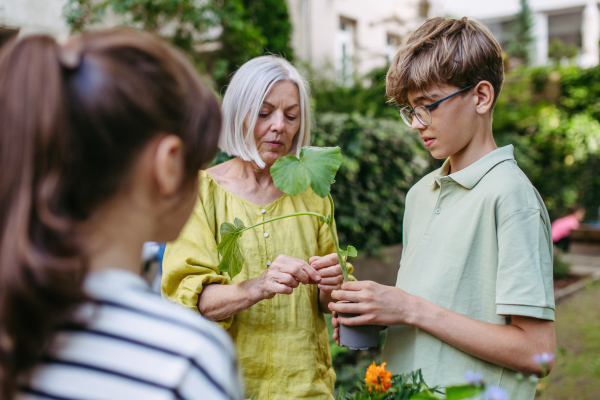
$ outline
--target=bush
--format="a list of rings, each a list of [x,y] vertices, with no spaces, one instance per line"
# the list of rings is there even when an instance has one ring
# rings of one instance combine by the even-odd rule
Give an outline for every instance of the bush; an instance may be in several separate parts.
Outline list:
[[[387,66],[382,68],[376,69],[365,76],[360,82],[356,81],[354,85],[350,87],[341,86],[333,81],[326,78],[320,77],[313,78],[313,89],[312,93],[316,112],[325,112],[358,113],[366,116],[380,118],[389,118],[395,120],[399,118],[398,111],[396,107],[389,104],[385,96],[385,78],[388,68]]]
[[[567,262],[562,259],[562,252],[556,248],[554,249],[553,266],[553,273],[554,279],[560,279],[564,278],[568,276],[570,272],[571,264]]]
[[[340,146],[344,159],[336,178],[336,184],[332,186],[332,194],[336,203],[336,220],[341,244],[350,244],[371,254],[378,254],[382,246],[400,243],[402,239],[402,224],[406,194],[410,187],[433,168],[428,153],[422,145],[417,133],[412,130],[399,120],[379,119],[350,114],[318,113],[316,117],[316,124],[314,144],[318,146]]]
[[[520,166],[543,197],[552,220],[564,216],[572,204],[579,203],[586,207],[589,216],[595,217],[600,196],[600,180],[598,176],[600,136],[600,102],[597,97],[600,92],[600,67],[584,70],[575,67],[563,68],[525,68],[513,71],[508,75],[494,113],[494,134],[498,145],[515,144],[515,156]]]

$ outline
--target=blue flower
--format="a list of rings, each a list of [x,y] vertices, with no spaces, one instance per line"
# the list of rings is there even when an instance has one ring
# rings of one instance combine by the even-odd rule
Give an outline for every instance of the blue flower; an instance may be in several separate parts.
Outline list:
[[[503,389],[499,387],[489,386],[485,392],[485,399],[488,400],[506,400],[508,399],[507,392]]]
[[[481,384],[482,382],[483,374],[478,372],[476,373],[471,370],[467,370],[469,371],[466,371],[464,376],[466,381],[467,381],[472,385]]]
[[[533,358],[536,363],[541,364],[547,364],[554,360],[554,354],[550,353],[543,352],[542,354],[535,354]]]

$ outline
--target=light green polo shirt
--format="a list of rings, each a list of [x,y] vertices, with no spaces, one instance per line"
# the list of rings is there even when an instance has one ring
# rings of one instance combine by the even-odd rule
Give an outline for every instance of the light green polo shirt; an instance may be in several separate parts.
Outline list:
[[[448,175],[449,161],[414,185],[407,195],[403,229],[403,250],[396,286],[411,294],[421,297],[445,308],[480,321],[497,324],[508,324],[510,315],[527,316],[554,321],[554,306],[551,229],[548,214],[540,195],[517,165],[513,155],[513,146],[506,146],[490,153],[463,170]],[[536,384],[527,379],[519,383],[515,378],[516,372],[469,355],[413,326],[402,325],[389,327],[383,353],[383,359],[393,373],[404,373],[421,368],[428,385],[444,387],[465,383],[464,371],[482,372],[487,383],[500,386],[507,390],[511,400],[530,400],[534,398]]]

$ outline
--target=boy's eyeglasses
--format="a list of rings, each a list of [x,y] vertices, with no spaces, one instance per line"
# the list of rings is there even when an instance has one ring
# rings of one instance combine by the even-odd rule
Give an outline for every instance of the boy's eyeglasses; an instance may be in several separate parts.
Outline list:
[[[470,89],[476,85],[471,85],[460,90],[448,96],[428,105],[421,105],[417,106],[413,109],[407,106],[400,109],[398,111],[401,116],[403,120],[408,126],[412,127],[413,117],[416,116],[420,123],[426,126],[431,125],[432,121],[430,110],[440,104],[440,103],[453,97],[464,91]]]

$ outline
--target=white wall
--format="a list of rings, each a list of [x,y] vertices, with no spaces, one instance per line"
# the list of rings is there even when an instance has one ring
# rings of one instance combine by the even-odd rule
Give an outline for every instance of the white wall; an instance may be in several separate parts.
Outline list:
[[[534,37],[535,43],[532,50],[534,63],[540,65],[546,64],[548,60],[548,45],[552,38],[564,34],[571,38],[580,38],[581,55],[578,59],[579,64],[584,67],[596,66],[599,61],[598,41],[600,37],[600,13],[597,0],[529,0],[534,19]],[[510,20],[521,9],[519,0],[488,1],[474,0],[431,0],[433,5],[432,10],[432,15],[446,15],[456,17],[467,16],[481,20],[487,24],[498,39],[502,40],[498,27],[499,22]]]
[[[509,17],[517,13],[520,9],[520,4],[519,0],[504,0],[500,1],[480,0],[430,0],[432,4],[432,13],[436,15],[446,15],[456,17],[466,16],[481,19],[492,19],[504,17]],[[530,6],[533,12],[545,12],[550,10],[563,9],[574,7],[583,7],[587,2],[587,0],[529,0]]]
[[[356,21],[354,53],[356,75],[361,76],[375,68],[386,64],[390,51],[387,41],[388,33],[404,36],[416,28],[423,21],[418,16],[418,0],[287,0],[291,19],[293,26],[292,44],[298,58],[309,63],[313,68],[324,70],[334,68],[336,55],[336,41],[340,43],[339,27],[341,17]]]
[[[64,20],[62,13],[66,0],[0,0],[0,25],[10,28],[19,28],[21,34],[42,33],[48,33],[53,35],[62,40],[66,39],[69,33],[69,29]]]

